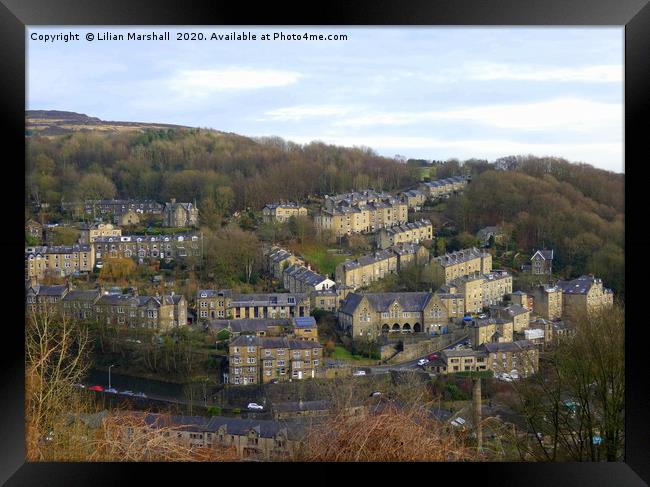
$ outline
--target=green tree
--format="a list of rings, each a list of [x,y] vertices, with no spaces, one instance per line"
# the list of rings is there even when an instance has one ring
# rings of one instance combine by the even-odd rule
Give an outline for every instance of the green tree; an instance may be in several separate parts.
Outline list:
[[[81,199],[97,200],[102,199],[112,199],[116,194],[116,188],[113,182],[105,176],[101,174],[85,174],[78,183],[78,194]]]

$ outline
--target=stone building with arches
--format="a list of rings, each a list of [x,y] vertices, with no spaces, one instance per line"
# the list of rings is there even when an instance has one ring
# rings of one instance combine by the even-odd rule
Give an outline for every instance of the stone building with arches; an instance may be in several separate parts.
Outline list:
[[[441,332],[442,328],[447,326],[449,319],[447,309],[439,296],[430,292],[404,292],[400,293],[349,293],[338,312],[338,322],[341,329],[349,332],[353,339],[377,338],[383,336],[423,333],[428,334]]]

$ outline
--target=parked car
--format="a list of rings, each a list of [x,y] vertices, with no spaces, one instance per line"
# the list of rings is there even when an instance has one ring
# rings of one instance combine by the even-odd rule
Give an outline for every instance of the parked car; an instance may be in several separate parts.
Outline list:
[[[427,356],[427,359],[431,361],[432,360],[437,360],[439,357],[440,356],[436,353],[434,353]]]
[[[264,408],[263,406],[256,403],[249,403],[247,407],[248,409],[255,410],[263,410]]]
[[[419,367],[420,366],[423,366],[429,362],[429,360],[425,358],[421,358],[423,359],[419,359],[417,363]]]
[[[74,384],[74,387],[84,389],[86,386],[84,384],[78,383],[79,384]]]
[[[279,382],[279,380],[277,379],[273,379],[269,382],[272,384],[278,384]]]
[[[382,393],[379,391],[374,391],[373,393],[372,391],[369,397],[376,397],[381,395]]]
[[[104,390],[104,392],[117,394],[118,392],[118,390],[114,388],[108,388]]]
[[[365,376],[366,374],[366,372],[362,370],[358,370],[353,373],[353,376]]]
[[[125,391],[123,391],[119,392],[119,394],[131,396],[136,395],[132,392],[134,391],[127,390]]]
[[[105,390],[104,389],[102,386],[98,385],[96,385],[88,387],[88,390],[101,392]]]

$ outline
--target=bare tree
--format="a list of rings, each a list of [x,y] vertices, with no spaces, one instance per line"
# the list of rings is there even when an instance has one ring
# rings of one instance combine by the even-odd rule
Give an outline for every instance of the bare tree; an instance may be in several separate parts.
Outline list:
[[[56,426],[62,415],[70,409],[71,405],[79,401],[78,393],[74,386],[84,376],[88,366],[87,358],[90,348],[89,332],[84,325],[71,321],[60,314],[54,307],[44,306],[39,311],[31,310],[27,316],[26,325],[26,414],[27,458],[31,460],[42,460],[46,459],[43,447],[45,438],[52,438],[56,433]]]
[[[533,441],[519,442],[521,457],[552,461],[562,460],[581,461],[619,461],[623,458],[624,424],[624,308],[616,304],[613,308],[606,308],[587,314],[574,315],[576,330],[575,336],[563,338],[544,361],[539,373],[520,383],[513,383],[514,399],[512,405],[525,419]]]

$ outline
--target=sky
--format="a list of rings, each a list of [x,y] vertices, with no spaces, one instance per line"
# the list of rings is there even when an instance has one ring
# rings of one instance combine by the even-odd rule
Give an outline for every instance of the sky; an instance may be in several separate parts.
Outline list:
[[[168,123],[207,128],[249,136],[276,136],[302,144],[316,140],[338,145],[370,147],[381,155],[434,160],[479,158],[491,160],[508,155],[556,156],[617,172],[624,172],[623,145],[623,61],[624,31],[622,27],[463,28],[447,27],[356,28],[352,27],[164,27],[36,27],[27,29],[27,109],[75,111],[106,120]],[[273,34],[345,34],[346,40],[272,40]],[[126,41],[128,31],[145,34],[170,32],[171,40]],[[256,34],[257,40],[210,40],[211,35],[234,33]],[[44,35],[79,33],[79,40],[44,41]],[[177,33],[203,33],[205,40],[176,40]],[[126,40],[98,40],[107,33],[123,34]],[[271,34],[271,40],[261,40],[262,34]]]

